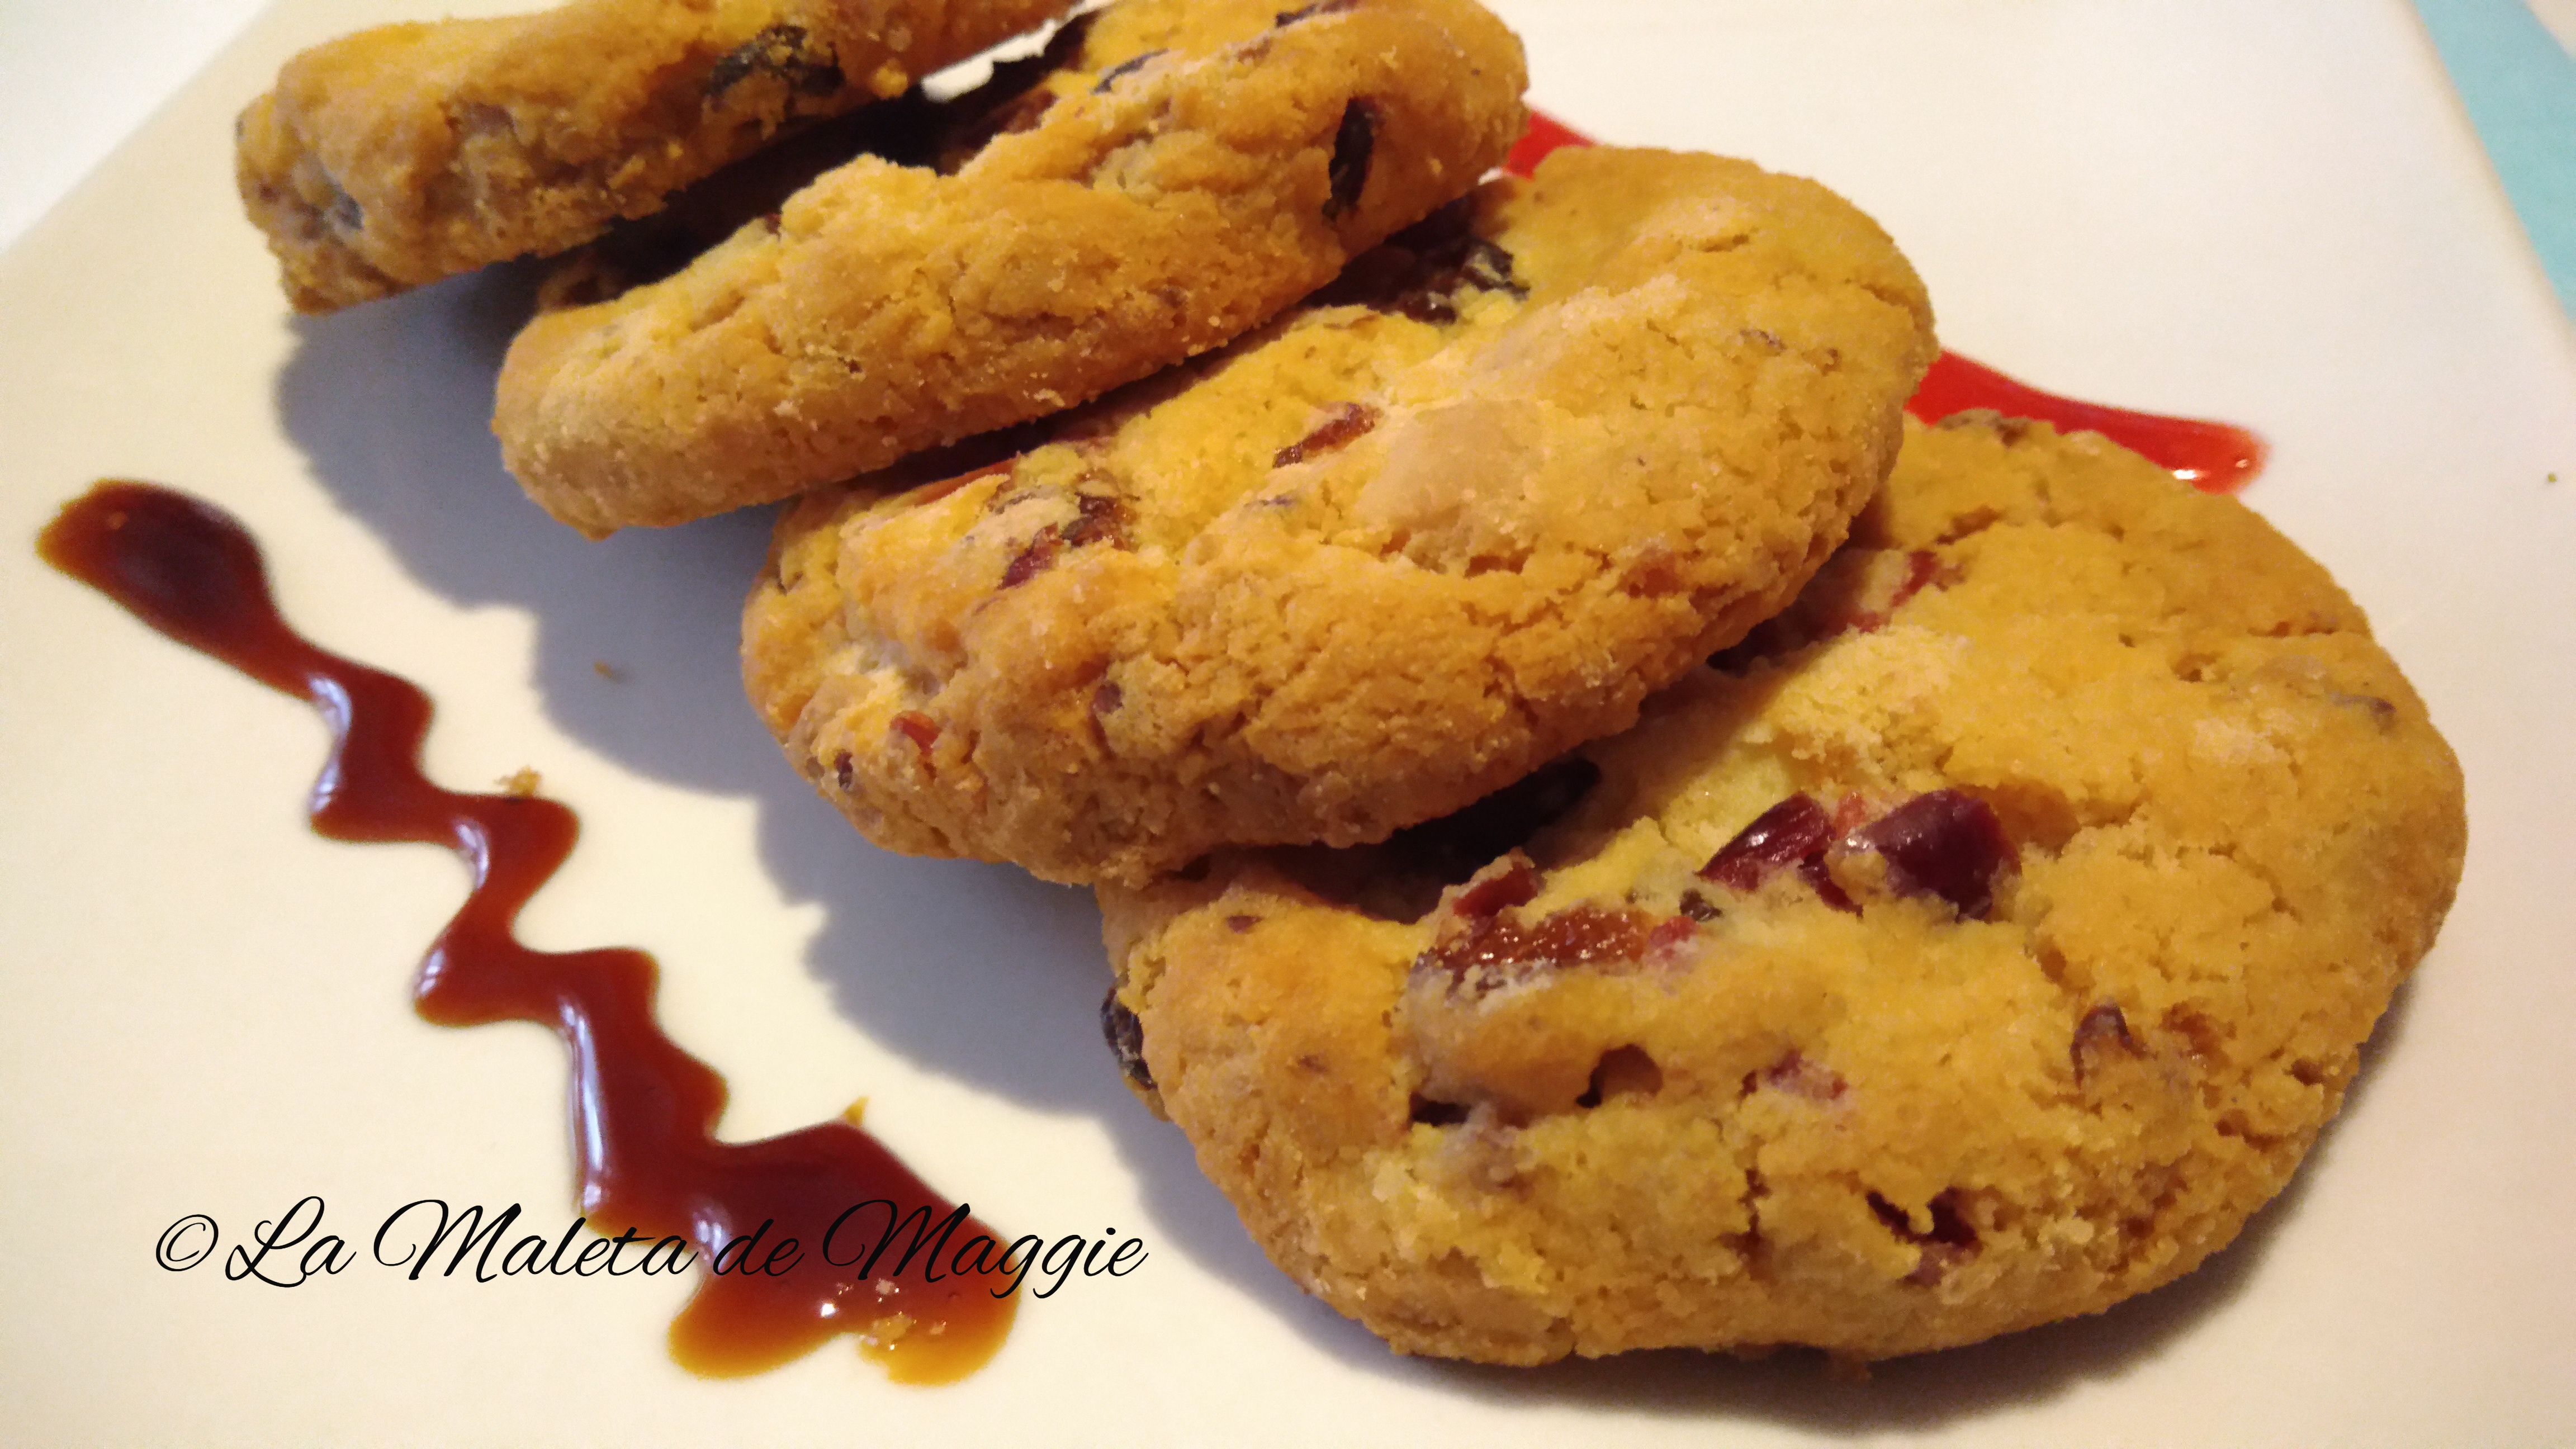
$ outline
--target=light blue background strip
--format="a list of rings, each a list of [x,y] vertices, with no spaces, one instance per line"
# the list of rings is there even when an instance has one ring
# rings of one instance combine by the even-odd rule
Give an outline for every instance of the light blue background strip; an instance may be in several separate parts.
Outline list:
[[[2563,308],[2576,319],[2576,62],[2520,0],[2416,0],[2417,8],[2553,284]]]

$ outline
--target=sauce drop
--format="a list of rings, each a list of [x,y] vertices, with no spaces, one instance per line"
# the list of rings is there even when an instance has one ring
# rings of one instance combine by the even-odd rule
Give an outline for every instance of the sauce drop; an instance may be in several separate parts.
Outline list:
[[[206,503],[150,484],[104,481],[62,510],[37,545],[45,561],[106,594],[151,627],[319,710],[334,738],[308,810],[315,831],[334,840],[446,844],[467,862],[474,888],[424,959],[414,989],[418,1014],[444,1026],[527,1020],[554,1029],[572,1057],[571,1118],[583,1214],[592,1221],[693,1242],[706,1262],[729,1242],[773,1224],[746,1256],[748,1271],[704,1275],[668,1335],[674,1358],[700,1374],[753,1374],[800,1356],[845,1331],[898,1382],[945,1383],[975,1370],[999,1347],[1017,1308],[1003,1275],[946,1271],[981,1238],[996,1259],[1005,1240],[938,1194],[852,1121],[832,1121],[749,1144],[718,1142],[713,1133],[727,1095],[721,1076],[671,1042],[652,1016],[657,964],[637,949],[536,952],[513,937],[516,914],[569,854],[579,826],[568,806],[531,795],[465,795],[435,786],[417,764],[432,706],[409,681],[327,653],[297,634],[276,611],[258,546],[237,522]],[[953,1213],[958,1220],[930,1256],[859,1280],[851,1269],[892,1225],[919,1211],[926,1239]],[[878,1201],[891,1206],[854,1213],[834,1249],[843,1266],[825,1264],[820,1240],[843,1210]],[[799,1239],[802,1261],[773,1277],[757,1270],[784,1237]],[[917,1238],[898,1232],[886,1264]]]
[[[1935,422],[1959,412],[1981,408],[2046,422],[2064,431],[2094,431],[2152,461],[2204,492],[2234,493],[2251,481],[2262,468],[2267,450],[2260,438],[2245,428],[2225,423],[2152,414],[2072,399],[2037,389],[1947,350],[1937,357],[1906,409],[1924,422]],[[1590,139],[1546,115],[1533,110],[1528,129],[1506,157],[1504,170],[1527,176],[1546,155],[1561,147],[1593,144]]]

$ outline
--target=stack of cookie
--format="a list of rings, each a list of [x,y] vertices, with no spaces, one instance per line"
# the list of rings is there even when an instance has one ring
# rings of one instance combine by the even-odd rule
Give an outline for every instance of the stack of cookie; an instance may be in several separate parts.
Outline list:
[[[676,265],[637,266],[613,239],[577,253],[505,364],[496,421],[512,471],[557,517],[594,534],[792,496],[744,623],[748,692],[796,766],[869,837],[899,851],[1001,860],[1100,889],[1116,981],[1102,1020],[1137,1092],[1181,1127],[1275,1262],[1402,1350],[1520,1364],[1645,1347],[1815,1345],[1858,1359],[1935,1348],[2099,1308],[2188,1271],[2278,1190],[2339,1102],[2373,1022],[2431,939],[2456,883],[2464,834],[2458,768],[2349,600],[2261,520],[2095,438],[1979,415],[1923,430],[1901,412],[1935,350],[1923,287],[1878,227],[1823,188],[1715,157],[1575,148],[1522,177],[1483,179],[1523,126],[1518,42],[1470,0],[1335,0],[1311,7],[1120,0],[961,102],[879,110],[880,155],[845,162]],[[764,139],[903,84],[1051,8],[584,2],[529,25],[619,36],[618,94],[556,95],[518,30],[418,29],[354,38],[298,62],[244,124],[244,187],[307,307],[346,303],[500,255],[567,248]],[[414,78],[368,105],[367,66]]]

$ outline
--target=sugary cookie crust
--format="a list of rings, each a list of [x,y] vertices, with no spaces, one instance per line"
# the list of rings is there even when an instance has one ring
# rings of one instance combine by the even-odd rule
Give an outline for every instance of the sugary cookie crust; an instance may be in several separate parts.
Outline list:
[[[548,511],[587,532],[672,523],[837,482],[915,451],[1054,411],[1234,338],[1332,277],[1347,260],[1466,189],[1504,154],[1524,123],[1519,42],[1474,0],[1345,0],[1288,12],[1270,0],[1127,0],[1096,17],[1070,70],[1046,85],[1055,100],[1024,129],[998,136],[952,177],[863,157],[833,172],[675,276],[607,301],[540,314],[512,345],[499,382],[495,425],[509,468]]]
[[[2102,1308],[2191,1270],[2279,1189],[2340,1102],[2374,1022],[2432,940],[2457,884],[2465,836],[2460,772],[2416,696],[2327,575],[2234,501],[2197,495],[2100,439],[1985,418],[1912,434],[1894,477],[1842,553],[1783,620],[1653,702],[1638,729],[1591,747],[1482,813],[1371,850],[1223,853],[1196,879],[1101,893],[1118,984],[1104,1015],[1141,1092],[1189,1135],[1206,1170],[1286,1272],[1405,1351],[1520,1364],[1648,1347],[1810,1345],[1863,1359],[1942,1347]]]
[[[237,123],[237,177],[245,206],[280,260],[289,297],[300,312],[327,312],[517,256],[553,254],[592,238],[614,221],[655,212],[669,193],[747,154],[786,126],[898,94],[919,77],[1030,29],[1068,8],[1065,0],[576,0],[559,8],[517,17],[379,26],[305,51],[282,68],[275,89],[252,103]]]
[[[1055,424],[1055,440],[979,472],[886,498],[887,479],[814,495],[786,516],[745,620],[748,691],[796,765],[873,839],[899,851],[1009,859],[1051,879],[1142,881],[1226,842],[1361,842],[1462,805],[1579,742],[1626,727],[1643,697],[1783,605],[1832,550],[1893,459],[1900,406],[1933,353],[1928,308],[1913,272],[1874,224],[1820,187],[1715,157],[1598,149],[1562,152],[1532,182],[1506,178],[1355,268],[1313,304],[1222,354]]]

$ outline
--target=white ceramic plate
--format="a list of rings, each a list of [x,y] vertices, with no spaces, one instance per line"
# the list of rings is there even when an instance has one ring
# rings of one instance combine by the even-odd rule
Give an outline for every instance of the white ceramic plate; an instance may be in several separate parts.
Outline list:
[[[2102,1317],[1838,1380],[1801,1356],[1758,1365],[1672,1353],[1518,1374],[1396,1359],[1272,1272],[1163,1126],[1122,1089],[1094,1024],[1105,976],[1088,899],[994,867],[899,860],[867,848],[786,769],[738,696],[735,612],[766,535],[757,516],[588,545],[521,501],[484,426],[513,284],[474,278],[316,322],[292,322],[230,190],[229,119],[290,51],[399,9],[385,0],[290,0],[268,15],[0,262],[0,666],[0,1437],[15,1442],[1477,1443],[2542,1443],[2576,1436],[2576,1050],[2575,770],[2564,737],[2576,699],[2576,350],[2411,17],[2395,0],[2339,7],[2036,0],[1513,3],[1543,107],[1605,139],[1724,149],[1828,180],[1883,219],[1930,280],[1950,345],[2060,392],[2252,424],[2275,449],[2249,500],[2336,571],[2428,697],[2470,776],[2472,856],[2448,931],[2383,1028],[2350,1106],[2287,1197],[2193,1279]],[[27,543],[55,506],[109,474],[164,480],[222,501],[259,534],[288,615],[325,644],[414,678],[440,701],[431,771],[467,789],[533,766],[588,832],[525,926],[537,945],[642,944],[662,958],[665,1020],[733,1083],[729,1136],[785,1131],[869,1097],[869,1124],[944,1188],[1016,1231],[1142,1236],[1145,1266],[1029,1305],[999,1358],[956,1388],[897,1389],[841,1346],[759,1379],[705,1383],[670,1366],[660,1340],[685,1287],[672,1281],[414,1282],[368,1263],[288,1290],[155,1266],[154,1240],[185,1214],[212,1216],[231,1242],[310,1193],[354,1242],[412,1198],[523,1205],[536,1224],[571,1220],[559,1049],[535,1028],[433,1029],[408,1012],[409,971],[463,886],[440,852],[322,843],[298,813],[324,737],[304,708],[162,640],[34,560]]]

